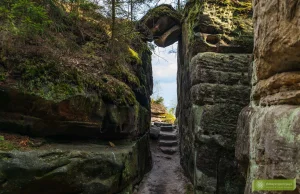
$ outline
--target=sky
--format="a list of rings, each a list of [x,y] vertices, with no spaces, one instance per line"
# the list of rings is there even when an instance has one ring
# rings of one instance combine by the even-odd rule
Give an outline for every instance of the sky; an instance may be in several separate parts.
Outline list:
[[[158,95],[164,98],[164,103],[167,108],[175,107],[177,103],[177,83],[176,79],[177,73],[177,43],[174,43],[174,44],[168,47],[164,48],[156,47],[155,51],[152,54],[152,66],[154,86],[154,94],[151,96],[156,99]]]

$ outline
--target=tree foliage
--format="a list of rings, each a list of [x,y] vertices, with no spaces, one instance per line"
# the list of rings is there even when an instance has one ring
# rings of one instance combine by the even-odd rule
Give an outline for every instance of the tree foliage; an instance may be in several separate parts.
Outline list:
[[[4,0],[0,2],[0,16],[2,25],[1,26],[1,31],[7,31],[15,35],[23,37],[27,37],[43,33],[46,27],[48,27],[51,22],[44,7],[38,5],[34,2],[29,0]]]

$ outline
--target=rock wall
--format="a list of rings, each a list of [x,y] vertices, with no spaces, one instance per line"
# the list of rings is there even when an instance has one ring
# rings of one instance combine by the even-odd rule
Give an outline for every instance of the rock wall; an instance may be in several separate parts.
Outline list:
[[[38,149],[23,151],[0,151],[0,194],[17,194],[22,193],[39,194],[43,193],[52,194],[81,193],[87,194],[118,193],[124,190],[128,193],[132,193],[132,187],[140,181],[151,165],[151,160],[149,160],[149,154],[147,151],[149,148],[148,136],[144,136],[137,141],[124,145],[116,144],[118,146],[113,148],[108,148],[104,145],[98,145],[94,143],[60,144],[54,144],[43,146]]]
[[[148,134],[151,116],[150,105],[150,97],[153,85],[151,61],[151,53],[146,43],[138,37],[112,39],[109,20],[96,11],[90,10],[87,18],[81,7],[75,9],[80,13],[74,17],[69,13],[68,2],[53,1],[27,2],[40,7],[36,10],[43,10],[51,21],[42,34],[28,34],[28,37],[20,37],[3,29],[0,30],[0,183],[0,193],[47,193],[51,194],[66,193],[118,193],[126,189],[126,193],[132,193],[132,186],[141,180],[144,174],[150,170],[152,165]],[[0,17],[0,23],[4,23],[5,17]],[[21,19],[17,24],[26,26]],[[132,23],[131,31],[135,29]]]
[[[31,59],[21,55],[18,61],[9,58],[4,61],[0,61],[0,72],[5,75],[5,79],[0,81],[0,131],[13,132],[36,137],[53,137],[57,136],[65,138],[110,139],[119,139],[134,138],[143,135],[150,126],[150,96],[152,93],[152,79],[151,52],[147,50],[141,53],[142,64],[138,64],[134,62],[127,64],[116,66],[110,66],[109,72],[101,72],[104,68],[93,67],[85,72],[79,69],[71,67],[67,64],[57,65],[64,62],[58,60],[54,62],[41,56]],[[136,68],[136,72],[131,71],[132,68]]]
[[[300,193],[300,184],[299,180],[300,170],[300,120],[300,100],[299,96],[300,90],[300,60],[299,55],[300,45],[299,30],[300,12],[300,1],[296,0],[288,1],[278,1],[272,0],[262,1],[254,0],[254,27],[255,37],[254,58],[252,80],[251,102],[249,106],[243,109],[239,117],[239,122],[237,130],[238,136],[236,146],[236,157],[247,180],[247,184],[244,194],[251,193],[251,182],[255,179],[292,179],[297,178],[297,189],[293,192],[276,192],[279,193]]]
[[[239,113],[245,105],[249,104],[250,88],[248,71],[252,59],[251,54],[253,46],[251,11],[251,1],[222,1],[196,0],[187,2],[184,12],[184,18],[182,22],[182,36],[178,46],[178,73],[177,77],[178,91],[178,101],[177,114],[180,133],[180,140],[181,162],[185,170],[194,184],[196,193],[227,194],[240,194],[244,189],[245,182],[238,171],[236,162],[234,158],[234,146],[236,138],[236,127]]]

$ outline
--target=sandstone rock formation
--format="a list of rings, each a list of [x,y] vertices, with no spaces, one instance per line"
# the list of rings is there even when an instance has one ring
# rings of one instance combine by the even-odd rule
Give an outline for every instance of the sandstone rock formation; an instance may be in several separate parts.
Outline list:
[[[139,142],[129,143],[125,146],[111,148],[107,148],[103,145],[87,144],[77,144],[73,145],[59,144],[53,144],[49,146],[44,146],[38,149],[24,152],[20,151],[0,151],[0,194],[25,193],[36,194],[47,193],[55,194],[78,193],[92,194],[109,193],[117,193],[127,188],[127,192],[132,192],[132,185],[137,183],[149,169],[151,162],[149,152],[144,152],[149,148],[148,137],[144,136]]]
[[[165,115],[167,112],[167,111],[164,105],[162,104],[157,103],[153,102],[151,104],[151,122],[163,122],[164,118],[165,120]]]
[[[148,11],[148,13],[141,19],[139,23],[140,23],[139,27],[141,32],[147,37],[146,40],[150,41],[154,40],[155,44],[160,47],[165,47],[169,46],[178,41],[179,38],[181,34],[181,23],[180,25],[181,16],[172,6],[165,4],[158,6]]]
[[[243,110],[240,115],[237,131],[238,136],[236,146],[236,157],[238,160],[242,171],[247,180],[247,185],[244,193],[247,194],[251,193],[251,182],[255,179],[292,179],[297,178],[297,189],[292,192],[276,192],[279,193],[300,193],[300,184],[299,180],[300,170],[300,147],[300,116],[299,107],[300,103],[299,92],[300,60],[299,56],[300,44],[300,40],[299,36],[300,32],[299,24],[300,18],[300,1],[296,0],[288,1],[275,1],[273,0],[261,1],[254,0],[254,33],[255,39],[251,101],[250,105]]]
[[[159,147],[162,152],[166,154],[172,155],[178,151],[178,132],[177,127],[171,124],[165,124],[160,127],[160,134],[159,143]]]
[[[178,92],[178,102],[177,113],[180,136],[181,163],[193,182],[197,193],[216,194],[239,194],[243,192],[245,182],[238,170],[234,155],[236,135],[236,127],[239,113],[245,105],[249,103],[250,89],[248,71],[252,59],[251,54],[253,44],[251,10],[251,1],[189,1],[186,6],[182,25],[182,37],[179,41],[178,52],[178,72],[177,76]]]
[[[150,96],[152,92],[152,78],[151,53],[146,44],[137,37],[129,40],[115,39],[111,41],[108,20],[95,11],[86,18],[81,8],[76,8],[79,14],[75,16],[69,13],[67,2],[58,1],[28,2],[30,5],[46,15],[38,21],[43,20],[49,16],[53,25],[45,27],[45,34],[30,34],[26,37],[17,36],[13,33],[9,33],[1,28],[0,33],[0,133],[31,138],[41,138],[46,142],[48,147],[40,146],[35,147],[30,145],[30,141],[24,141],[18,142],[18,146],[5,146],[11,143],[5,135],[0,140],[0,193],[47,193],[51,194],[66,193],[121,193],[126,187],[128,192],[132,193],[132,185],[140,181],[145,173],[151,169],[151,157],[148,139],[151,115],[150,106]],[[0,18],[0,24],[4,23],[5,16]],[[11,12],[11,6],[6,10]],[[1,10],[3,5],[8,3],[1,3]],[[22,23],[21,18],[17,23]]]

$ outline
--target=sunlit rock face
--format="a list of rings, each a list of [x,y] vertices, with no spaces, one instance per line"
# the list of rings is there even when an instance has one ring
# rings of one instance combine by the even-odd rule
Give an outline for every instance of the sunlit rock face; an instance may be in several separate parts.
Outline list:
[[[300,193],[299,181],[300,169],[300,105],[300,43],[300,30],[299,26],[300,16],[300,1],[296,0],[288,1],[283,1],[269,0],[265,1],[253,0],[254,12],[254,29],[255,35],[254,58],[252,80],[251,104],[240,113],[237,131],[238,136],[236,146],[236,157],[240,165],[241,169],[247,180],[245,194],[251,193],[251,184],[254,179],[292,179],[297,178],[297,189],[292,192],[275,192],[278,193]]]
[[[178,89],[178,104],[177,111],[180,133],[181,164],[194,183],[196,193],[217,194],[241,194],[244,190],[245,181],[238,169],[236,160],[234,159],[236,135],[236,128],[239,112],[249,103],[250,89],[249,76],[248,72],[252,59],[253,38],[252,31],[252,7],[250,1],[239,2],[235,1],[189,1],[186,5],[182,22],[182,37],[179,41],[178,52],[178,73],[177,77]]]
[[[139,27],[141,27],[141,32],[145,35],[145,39],[149,41],[153,41],[154,39],[155,44],[160,47],[165,47],[169,46],[178,41],[179,38],[181,34],[181,23],[180,25],[181,16],[173,7],[169,5],[163,4],[150,10],[140,21],[139,23],[140,23]]]

